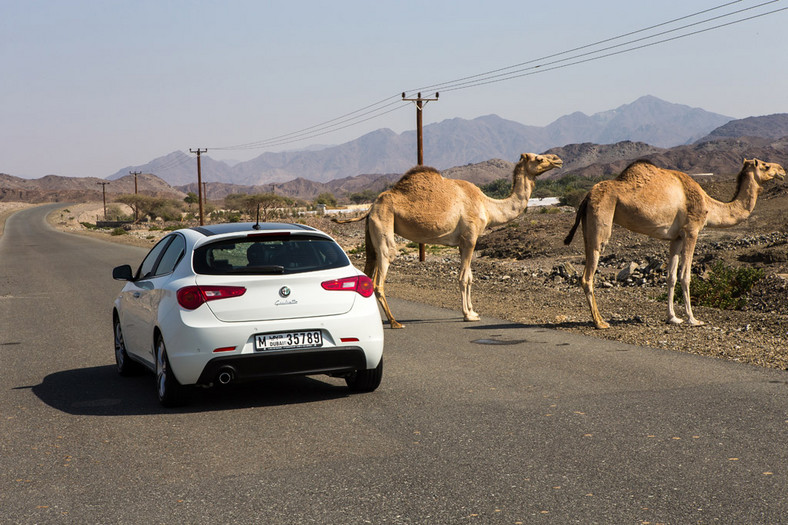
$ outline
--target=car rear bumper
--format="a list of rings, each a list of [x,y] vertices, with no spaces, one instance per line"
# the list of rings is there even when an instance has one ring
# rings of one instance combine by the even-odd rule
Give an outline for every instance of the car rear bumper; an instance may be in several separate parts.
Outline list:
[[[196,384],[207,385],[252,380],[271,376],[294,375],[329,374],[339,375],[367,368],[367,359],[364,350],[356,345],[346,347],[335,347],[328,349],[306,349],[257,352],[253,354],[232,355],[216,357],[207,362]]]
[[[353,369],[374,369],[380,361],[384,344],[384,336],[377,303],[367,303],[362,307],[354,308],[345,315],[321,318],[306,318],[300,319],[229,323],[218,322],[207,309],[200,308],[186,315],[179,311],[178,315],[161,323],[161,332],[164,338],[172,371],[179,382],[184,385],[200,383],[204,372],[216,360],[236,360],[244,364],[246,359],[252,360],[262,358],[264,362],[271,361],[270,370],[281,368],[290,374],[323,373],[317,371],[308,373],[310,366],[293,364],[291,355],[300,356],[308,363],[317,362],[311,368],[329,370],[336,366],[350,367],[346,364],[334,365],[330,353],[345,354],[344,349],[353,348],[365,356],[365,366],[356,366],[352,359]],[[288,331],[298,332],[320,330],[323,334],[323,346],[319,348],[284,350],[261,352],[255,350],[255,335]],[[268,365],[245,365],[254,371],[255,367]],[[261,375],[274,375],[276,372],[266,372]],[[215,381],[216,377],[207,379],[208,383]],[[323,365],[320,360],[328,360]]]

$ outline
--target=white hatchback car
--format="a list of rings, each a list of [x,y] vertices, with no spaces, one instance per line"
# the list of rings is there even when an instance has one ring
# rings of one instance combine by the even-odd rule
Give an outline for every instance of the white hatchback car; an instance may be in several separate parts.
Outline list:
[[[182,229],[168,234],[150,250],[135,273],[128,264],[113,269],[114,279],[127,281],[114,303],[113,318],[117,371],[125,376],[147,368],[155,372],[158,400],[167,407],[186,402],[189,385],[209,386],[278,375],[300,375],[323,374],[344,377],[351,391],[373,391],[380,385],[383,371],[383,328],[371,280],[352,265],[341,247],[328,234],[304,225],[276,223],[230,223]]]

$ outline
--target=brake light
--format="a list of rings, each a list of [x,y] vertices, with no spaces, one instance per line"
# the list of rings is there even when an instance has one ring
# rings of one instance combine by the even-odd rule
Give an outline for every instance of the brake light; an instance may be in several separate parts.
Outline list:
[[[325,290],[352,291],[359,293],[362,297],[370,297],[374,292],[374,288],[373,281],[365,275],[362,275],[322,282],[321,285]]]
[[[181,307],[190,310],[194,310],[204,303],[209,301],[240,296],[245,293],[246,288],[238,286],[188,286],[178,290],[176,295],[178,303]]]

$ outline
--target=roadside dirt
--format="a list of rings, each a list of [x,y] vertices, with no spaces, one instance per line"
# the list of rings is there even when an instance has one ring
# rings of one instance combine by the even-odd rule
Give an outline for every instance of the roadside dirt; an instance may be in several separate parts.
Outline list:
[[[480,314],[527,325],[580,333],[596,338],[715,357],[772,368],[788,369],[788,192],[788,186],[770,182],[749,219],[732,229],[702,231],[695,254],[692,279],[702,279],[717,260],[734,267],[762,268],[766,276],[749,292],[747,305],[742,310],[723,310],[694,306],[694,314],[707,324],[697,327],[667,325],[667,304],[661,297],[666,291],[664,266],[668,244],[616,227],[598,271],[596,290],[600,310],[612,327],[607,330],[595,330],[577,276],[583,269],[582,229],[569,247],[562,242],[574,219],[574,209],[532,208],[512,223],[489,231],[480,239],[472,265],[474,281],[472,292],[474,307]],[[417,248],[401,238],[401,255],[393,262],[386,284],[386,295],[452,309],[461,317],[458,278],[459,259],[456,248],[429,246],[426,262],[418,262]],[[94,222],[100,205],[83,204],[52,214],[49,221],[66,231],[97,236],[113,241],[149,247],[166,232],[142,226],[128,234],[115,236],[85,230],[79,222]],[[321,217],[310,217],[302,221],[329,233],[346,249],[355,265],[363,269],[364,222],[340,225]],[[734,181],[708,183],[704,188],[711,196],[727,202],[734,195]],[[623,269],[631,267],[635,272],[623,280],[617,278]],[[393,311],[396,317],[407,324],[408,311]],[[676,304],[676,312],[683,317],[683,305]]]
[[[479,240],[472,266],[474,281],[472,295],[474,307],[481,316],[492,316],[523,324],[575,332],[598,338],[715,357],[767,367],[788,369],[788,199],[788,188],[776,182],[763,192],[751,217],[736,227],[724,230],[704,229],[697,246],[693,266],[693,279],[702,279],[717,260],[733,267],[763,268],[766,276],[749,292],[747,305],[741,310],[724,310],[693,306],[695,316],[706,323],[703,327],[667,324],[667,302],[659,297],[666,293],[665,266],[668,244],[616,226],[597,273],[596,292],[599,308],[612,327],[606,330],[595,330],[578,278],[584,264],[581,228],[569,247],[562,243],[574,220],[574,209],[530,209],[516,221],[488,232]],[[409,248],[403,239],[403,253],[391,266],[386,285],[386,295],[454,309],[461,318],[458,278],[459,257],[455,248],[429,247],[425,263],[419,262],[416,248]],[[319,226],[333,235],[349,250],[363,244],[363,222],[340,225],[326,221]],[[710,184],[706,189],[711,196],[727,202],[733,196],[734,181]],[[624,280],[616,279],[622,270],[631,266],[640,268]],[[352,255],[354,262],[363,269],[364,253]],[[398,320],[406,320],[409,313],[393,311]],[[676,313],[684,318],[684,305],[676,304]]]

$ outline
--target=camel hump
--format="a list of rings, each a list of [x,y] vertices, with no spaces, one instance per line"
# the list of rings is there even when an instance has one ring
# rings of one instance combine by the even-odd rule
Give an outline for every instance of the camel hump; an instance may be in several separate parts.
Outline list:
[[[650,161],[646,159],[638,159],[627,166],[621,173],[618,178],[620,180],[624,180],[637,177],[645,173],[651,172],[655,170],[662,170],[660,168]]]
[[[430,187],[440,183],[439,181],[443,179],[439,171],[434,168],[427,166],[417,166],[407,171],[395,184],[391,189],[397,191],[408,191],[413,188]]]
[[[425,176],[431,176],[436,175],[440,176],[440,172],[436,169],[429,166],[416,166],[407,171],[399,180],[397,184],[408,181],[415,178],[419,178]]]
[[[438,170],[432,167],[423,165],[419,165],[412,168],[406,172],[403,176],[403,178],[414,174],[428,172],[440,173]]]

